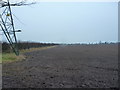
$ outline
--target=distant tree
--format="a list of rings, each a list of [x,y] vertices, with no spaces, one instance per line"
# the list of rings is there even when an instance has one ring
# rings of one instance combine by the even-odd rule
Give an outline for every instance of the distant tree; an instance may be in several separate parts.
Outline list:
[[[99,44],[102,44],[101,40],[100,42],[99,40]]]
[[[108,42],[105,42],[105,44],[108,44]]]

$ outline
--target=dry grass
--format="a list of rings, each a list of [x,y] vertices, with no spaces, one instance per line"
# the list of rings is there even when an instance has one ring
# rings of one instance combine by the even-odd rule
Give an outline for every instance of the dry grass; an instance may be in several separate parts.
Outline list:
[[[3,53],[2,56],[2,61],[1,59],[2,63],[10,63],[16,61],[22,60],[25,59],[25,56],[21,54],[22,55],[17,56],[13,53]]]
[[[56,46],[50,46],[46,47],[34,48],[32,48],[24,50],[20,50],[20,54],[21,55],[17,56],[13,53],[4,53],[0,54],[0,63],[9,63],[17,61],[24,60],[26,58],[24,54],[23,56],[24,53],[29,52],[40,50],[43,50],[55,47]]]
[[[2,63],[2,53],[0,53],[0,63]]]
[[[42,47],[36,48],[24,49],[19,52],[23,53],[30,52],[39,50],[43,50],[56,47],[57,46],[49,46],[47,47]]]

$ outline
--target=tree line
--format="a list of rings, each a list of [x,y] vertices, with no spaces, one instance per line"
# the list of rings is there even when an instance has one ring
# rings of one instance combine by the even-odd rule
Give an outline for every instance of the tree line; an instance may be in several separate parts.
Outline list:
[[[19,50],[25,49],[36,48],[42,47],[49,46],[59,45],[58,44],[52,43],[43,43],[29,42],[19,42],[18,41],[17,46]],[[9,52],[12,52],[12,50],[9,43],[5,42],[1,42],[3,43],[0,43],[2,46],[2,52],[7,52],[5,53]]]

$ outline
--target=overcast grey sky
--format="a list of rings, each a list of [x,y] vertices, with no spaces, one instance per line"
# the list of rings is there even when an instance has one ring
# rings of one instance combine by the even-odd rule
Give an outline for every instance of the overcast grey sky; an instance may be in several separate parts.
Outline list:
[[[22,32],[18,34],[17,35],[19,40],[26,41],[46,42],[68,43],[75,43],[88,42],[111,41],[117,41],[118,39],[118,6],[117,2],[42,2],[35,4],[36,5],[28,6],[16,7],[12,8],[13,14],[14,14],[25,24],[21,24],[14,16],[15,27],[18,29],[22,29]]]

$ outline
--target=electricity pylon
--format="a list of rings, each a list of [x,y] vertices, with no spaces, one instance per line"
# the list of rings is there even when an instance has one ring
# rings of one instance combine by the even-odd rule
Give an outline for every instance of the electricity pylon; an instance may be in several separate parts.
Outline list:
[[[8,1],[10,0],[4,1],[0,0],[0,10],[3,12],[0,12],[0,30],[2,30],[8,41],[11,47],[17,56],[18,54],[19,56],[19,52],[17,43],[16,32],[21,32],[21,30],[15,30],[13,19],[11,8],[11,6],[17,6],[28,5],[35,4],[35,2],[29,3],[25,3],[26,0],[21,0],[23,1],[16,3],[12,3],[12,4]]]
[[[15,53],[17,55],[19,55],[19,52],[17,42],[16,33],[17,31],[15,29],[13,19],[11,8],[11,6],[9,0],[6,1],[8,2],[5,2],[2,4],[0,8],[2,11],[0,14],[0,28],[3,32],[7,39],[12,49]],[[4,6],[3,8],[2,6],[3,4]]]

